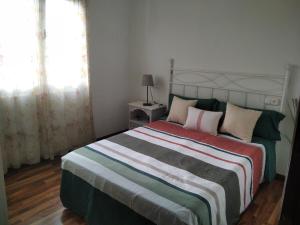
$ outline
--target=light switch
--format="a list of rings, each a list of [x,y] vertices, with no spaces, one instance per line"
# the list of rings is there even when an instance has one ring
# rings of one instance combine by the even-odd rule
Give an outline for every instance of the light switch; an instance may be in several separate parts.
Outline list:
[[[281,99],[282,98],[273,96],[269,96],[265,98],[265,103],[266,105],[279,106],[281,103]]]

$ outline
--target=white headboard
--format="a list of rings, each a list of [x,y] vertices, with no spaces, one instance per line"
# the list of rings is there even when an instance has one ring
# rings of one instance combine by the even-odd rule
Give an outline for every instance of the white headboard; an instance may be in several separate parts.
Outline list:
[[[170,72],[169,93],[175,94],[188,97],[209,98],[215,98],[219,100],[233,103],[241,106],[250,107],[261,109],[270,109],[282,112],[285,104],[290,74],[291,74],[291,66],[288,66],[283,74],[276,75],[268,74],[257,74],[221,71],[215,71],[175,68],[175,59],[171,59]]]

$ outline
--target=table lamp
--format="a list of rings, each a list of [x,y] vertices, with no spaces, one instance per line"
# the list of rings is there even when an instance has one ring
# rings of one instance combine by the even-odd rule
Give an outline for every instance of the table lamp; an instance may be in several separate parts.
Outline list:
[[[149,96],[148,98],[149,92],[148,94],[149,90],[149,87],[153,87],[154,86],[153,77],[151,74],[144,74],[142,80],[142,86],[146,86],[147,88],[147,102],[142,104],[145,106],[150,106],[153,104],[149,103]]]

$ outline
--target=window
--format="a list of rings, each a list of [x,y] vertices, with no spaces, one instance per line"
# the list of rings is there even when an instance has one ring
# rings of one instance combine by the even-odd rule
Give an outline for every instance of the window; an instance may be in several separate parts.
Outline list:
[[[69,150],[87,143],[93,139],[93,134],[91,110],[89,95],[85,13],[84,0],[0,0],[0,143],[5,171],[10,167],[18,168],[23,164],[31,164],[36,163],[42,158],[52,158],[56,155],[65,153]]]
[[[33,0],[0,0],[0,91],[5,93],[26,91],[36,86],[38,82],[38,73],[40,65],[40,59],[39,55],[40,49],[40,44],[38,36],[39,30],[38,21],[39,19],[37,2]]]
[[[75,88],[81,85],[87,85],[87,58],[86,33],[83,2],[78,0],[0,0],[0,87],[0,92],[8,94],[15,94],[22,93],[36,89],[43,85],[53,89],[70,89]]]

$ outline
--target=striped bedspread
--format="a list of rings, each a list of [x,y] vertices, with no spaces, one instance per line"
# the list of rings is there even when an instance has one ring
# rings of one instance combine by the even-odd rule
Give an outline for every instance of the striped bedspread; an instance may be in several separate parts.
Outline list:
[[[262,145],[254,144],[246,144],[235,139],[223,136],[215,136],[183,129],[181,126],[163,121],[158,121],[143,127],[137,128],[101,141],[96,142],[74,151],[63,157],[62,168],[72,173],[87,182],[95,188],[105,193],[156,224],[165,225],[181,224],[192,225],[232,225],[237,223],[240,215],[249,205],[263,178],[265,158],[265,152]]]

